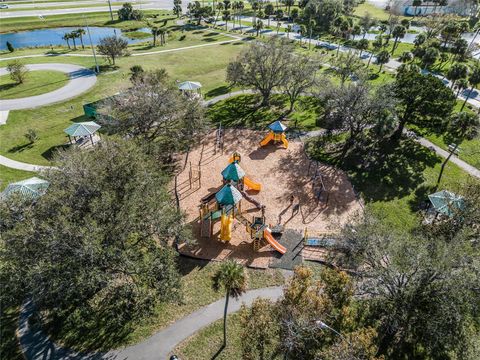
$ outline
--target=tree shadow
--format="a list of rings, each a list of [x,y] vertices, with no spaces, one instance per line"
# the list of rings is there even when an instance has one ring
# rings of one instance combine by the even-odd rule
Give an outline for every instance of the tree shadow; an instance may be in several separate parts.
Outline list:
[[[345,160],[342,165],[348,173],[351,180],[354,185],[363,195],[366,201],[383,201],[392,200],[399,197],[407,196],[418,189],[425,179],[423,173],[426,168],[433,167],[441,161],[435,154],[428,149],[410,139],[403,139],[397,146],[387,142],[375,147],[370,147],[353,151]],[[422,196],[421,191],[419,191],[418,196]]]
[[[33,147],[34,143],[25,143],[27,144],[17,145],[9,149],[8,152],[11,153],[24,152],[22,151],[30,149]]]
[[[49,161],[53,161],[57,155],[60,151],[64,151],[70,148],[72,146],[69,144],[63,144],[61,145],[56,145],[49,148],[48,150],[44,151],[41,155],[42,157]]]
[[[275,95],[271,97],[270,106],[266,107],[261,105],[261,96],[249,94],[236,96],[217,103],[210,106],[207,113],[213,124],[222,123],[223,126],[230,127],[248,127],[254,129],[261,129],[276,120],[285,116],[285,104],[283,96]]]
[[[231,90],[231,88],[232,87],[223,85],[224,86],[220,86],[209,91],[205,94],[207,98],[208,97],[214,97],[225,94],[229,93]]]
[[[210,261],[194,258],[188,257],[184,255],[179,255],[177,260],[179,272],[180,273],[182,277],[197,269],[201,269],[208,265]]]

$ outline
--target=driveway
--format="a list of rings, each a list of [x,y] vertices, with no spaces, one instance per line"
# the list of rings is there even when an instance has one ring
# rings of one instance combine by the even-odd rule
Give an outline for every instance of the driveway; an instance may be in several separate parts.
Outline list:
[[[70,81],[63,87],[54,91],[35,96],[16,99],[0,100],[0,111],[27,109],[43,106],[62,101],[78,96],[88,90],[95,85],[97,79],[94,72],[84,67],[76,65],[56,63],[49,63],[47,64],[38,64],[24,65],[31,71],[41,70],[60,71],[68,74]],[[9,74],[6,68],[0,68],[0,76]]]

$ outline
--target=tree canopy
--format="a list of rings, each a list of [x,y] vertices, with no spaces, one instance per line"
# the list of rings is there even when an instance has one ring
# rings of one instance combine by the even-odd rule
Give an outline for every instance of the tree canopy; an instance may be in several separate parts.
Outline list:
[[[40,310],[48,310],[55,320],[67,323],[84,322],[105,320],[112,326],[124,328],[133,320],[147,315],[157,302],[178,300],[181,293],[174,251],[170,243],[175,240],[189,240],[190,236],[183,224],[182,216],[172,204],[166,186],[169,179],[152,158],[145,155],[143,149],[131,141],[105,139],[91,151],[70,150],[59,154],[57,161],[58,169],[50,170],[41,175],[50,183],[47,193],[32,203],[19,203],[15,200],[0,202],[1,224],[0,252],[3,286],[1,297],[3,305],[16,304],[29,295]]]

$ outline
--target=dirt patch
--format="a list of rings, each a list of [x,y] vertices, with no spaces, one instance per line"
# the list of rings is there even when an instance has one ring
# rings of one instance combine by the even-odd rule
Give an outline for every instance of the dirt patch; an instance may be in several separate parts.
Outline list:
[[[228,160],[234,151],[242,155],[240,164],[249,178],[261,184],[262,188],[259,192],[248,192],[253,198],[265,206],[266,223],[272,226],[281,224],[284,228],[303,232],[306,227],[309,234],[317,234],[334,233],[352,214],[360,209],[351,185],[343,171],[321,164],[316,171],[304,153],[303,144],[299,141],[291,141],[287,150],[278,144],[271,144],[260,148],[259,143],[267,133],[250,130],[227,129],[224,136],[224,151],[215,151],[215,132],[211,133],[189,153],[184,171],[178,175],[177,184],[181,208],[187,213],[187,220],[191,225],[197,241],[195,245],[180,245],[180,251],[186,255],[207,259],[222,260],[228,258],[234,258],[249,266],[267,268],[272,260],[281,256],[268,246],[264,246],[259,252],[254,252],[252,242],[244,226],[238,220],[234,221],[232,240],[226,244],[218,240],[220,229],[219,221],[214,226],[213,237],[203,239],[200,235],[199,210],[200,198],[217,191],[223,186],[221,173],[228,164]],[[241,205],[243,216],[249,220],[254,216],[259,216],[262,212],[244,198]],[[189,179],[190,165],[194,172],[199,168],[201,172],[201,181],[190,184]],[[321,173],[326,192],[318,194],[318,181],[312,181],[315,173]],[[293,205],[290,199],[294,195]]]

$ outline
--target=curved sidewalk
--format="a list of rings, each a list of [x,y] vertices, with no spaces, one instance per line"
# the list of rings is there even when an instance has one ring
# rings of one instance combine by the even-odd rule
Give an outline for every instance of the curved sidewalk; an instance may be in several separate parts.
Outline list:
[[[30,325],[29,320],[34,311],[34,307],[31,301],[26,301],[22,306],[17,334],[23,355],[28,360],[95,360],[99,359],[138,360],[161,360],[168,359],[168,355],[174,350],[177,345],[206,326],[223,317],[224,303],[224,297],[186,316],[142,342],[138,344],[106,353],[78,353],[60,347],[50,340],[46,334]],[[251,305],[254,300],[259,297],[276,300],[282,296],[284,289],[280,286],[247,291],[239,300],[230,299],[228,313],[238,312],[242,304]]]
[[[17,161],[8,158],[0,155],[0,165],[2,165],[9,168],[26,171],[35,172],[48,169],[54,167],[30,164]]]
[[[84,67],[70,64],[54,63],[46,63],[44,64],[35,64],[25,65],[30,71],[41,70],[47,70],[64,72],[69,76],[70,80],[66,85],[59,89],[40,95],[22,98],[4,100],[0,100],[0,110],[4,111],[9,110],[17,110],[34,108],[59,102],[75,97],[83,93],[95,85],[97,78],[94,72]],[[0,68],[0,76],[8,74],[7,68]]]

